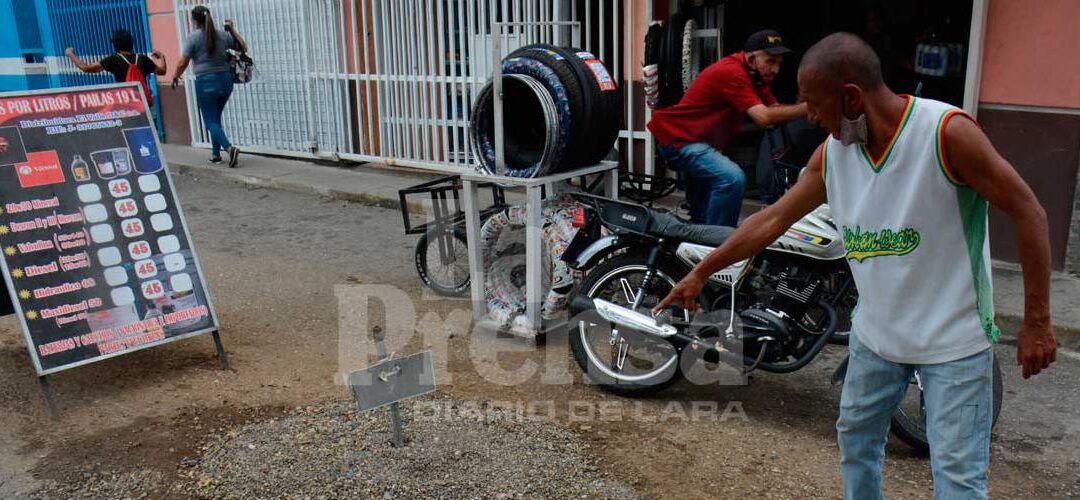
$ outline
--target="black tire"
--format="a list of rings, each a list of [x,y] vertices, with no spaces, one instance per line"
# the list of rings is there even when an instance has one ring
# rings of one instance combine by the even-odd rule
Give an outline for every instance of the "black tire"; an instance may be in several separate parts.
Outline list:
[[[576,49],[543,44],[534,44],[518,49],[510,57],[532,57],[536,54],[542,54],[547,59],[536,59],[554,68],[560,66],[569,69],[580,93],[583,114],[575,116],[575,121],[582,126],[581,141],[577,147],[568,147],[564,159],[564,169],[592,165],[604,159],[613,147],[622,126],[622,102],[621,93],[613,80],[616,88],[607,90],[602,89],[597,76],[585,61],[600,60],[589,53]],[[575,133],[571,135],[572,142],[577,137]]]
[[[583,80],[587,95],[591,93],[598,104],[593,106],[590,149],[582,160],[582,165],[593,165],[605,159],[615,146],[620,131],[623,127],[623,92],[608,69],[599,58],[589,52],[571,49],[561,49],[566,56],[577,55],[573,59]],[[610,81],[609,89],[601,88],[600,74],[606,74]],[[598,65],[594,72],[592,65]]]
[[[680,379],[682,375],[680,367],[678,349],[668,344],[674,353],[674,363],[664,362],[653,371],[640,376],[644,379],[631,381],[616,378],[611,367],[599,362],[591,344],[584,337],[591,334],[580,328],[591,319],[597,317],[594,312],[571,310],[571,327],[569,331],[569,342],[574,359],[585,375],[604,390],[620,396],[631,397],[644,397],[658,392],[668,387]],[[621,275],[644,274],[646,257],[635,252],[610,258],[589,271],[574,293],[593,298],[603,295],[603,289]],[[671,287],[687,273],[686,269],[674,262],[664,262],[657,267],[660,273],[642,303],[642,308],[651,307],[669,291]],[[648,337],[667,354],[664,340]],[[686,320],[690,319],[689,312],[685,312]],[[609,328],[601,333],[611,332]],[[598,324],[594,328],[603,326]]]
[[[650,25],[645,36],[644,55],[643,63],[645,66],[655,64],[660,65],[663,61],[661,53],[663,40],[666,30],[666,23],[656,23]]]
[[[455,226],[451,232],[452,236],[451,244],[446,248],[445,258],[439,246],[442,239],[433,237],[437,234],[433,231],[423,233],[417,243],[415,254],[415,263],[417,271],[423,283],[438,294],[448,296],[462,296],[470,287],[470,271],[468,263],[467,246],[467,239],[463,230]],[[433,269],[433,265],[442,266],[449,269],[453,265],[454,272],[448,274],[444,270],[437,267]],[[464,272],[463,279],[459,270],[463,268]]]
[[[681,99],[684,93],[682,82],[682,72],[683,34],[687,21],[693,17],[688,11],[680,11],[670,16],[661,45],[660,82],[660,100],[661,106],[669,106],[677,104]]]
[[[581,165],[583,153],[590,145],[593,140],[589,129],[593,103],[591,96],[587,101],[578,72],[572,61],[557,52],[558,47],[542,44],[533,44],[519,49],[510,54],[509,58],[522,57],[529,58],[540,62],[553,70],[566,89],[571,118],[570,125],[569,140],[563,158],[562,165],[555,170],[575,167]]]
[[[680,70],[682,90],[684,94],[698,74],[694,67],[697,57],[696,45],[693,39],[693,33],[697,28],[696,22],[692,19],[688,19],[684,24],[680,57]]]
[[[565,90],[552,70],[536,60],[523,58],[514,58],[517,63],[525,61],[534,66],[533,70],[545,72],[550,76],[551,85],[557,87],[557,92],[530,75],[507,72],[503,75],[504,99],[517,100],[521,105],[522,99],[535,99],[531,108],[515,115],[516,120],[507,123],[513,126],[505,126],[504,150],[506,161],[506,176],[526,178],[545,175],[561,162],[568,137],[568,129],[561,127],[560,122],[565,121],[569,126],[571,118],[565,96]],[[473,106],[470,122],[470,145],[477,156],[480,171],[491,175],[495,170],[496,154],[494,142],[493,81],[489,81],[480,92]],[[564,105],[562,110],[557,109],[554,96],[561,93]],[[535,141],[543,139],[542,145]]]
[[[910,416],[898,409],[891,419],[891,431],[897,438],[923,455],[928,455],[930,450],[925,428],[925,416],[920,414],[921,420]],[[1002,405],[1003,385],[1001,370],[996,354],[993,359],[992,375],[993,405],[991,419],[992,417],[991,427],[996,426]],[[919,390],[917,385],[913,382],[909,387]]]

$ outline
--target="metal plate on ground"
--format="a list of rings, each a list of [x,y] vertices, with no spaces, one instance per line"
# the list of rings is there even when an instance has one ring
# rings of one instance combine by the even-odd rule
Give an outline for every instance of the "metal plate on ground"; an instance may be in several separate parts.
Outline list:
[[[351,372],[347,378],[360,411],[373,410],[406,399],[423,395],[434,391],[436,387],[432,351],[424,351],[407,357],[385,360],[364,369]]]

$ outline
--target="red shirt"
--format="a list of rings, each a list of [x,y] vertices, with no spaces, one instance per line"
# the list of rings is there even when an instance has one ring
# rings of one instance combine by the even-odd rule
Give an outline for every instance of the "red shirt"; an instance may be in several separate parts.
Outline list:
[[[755,86],[746,67],[744,53],[738,52],[725,57],[708,67],[695,79],[678,104],[654,111],[647,127],[654,135],[660,145],[680,147],[688,143],[706,142],[721,151],[742,127],[748,109],[758,104],[771,105],[777,102],[767,86]]]

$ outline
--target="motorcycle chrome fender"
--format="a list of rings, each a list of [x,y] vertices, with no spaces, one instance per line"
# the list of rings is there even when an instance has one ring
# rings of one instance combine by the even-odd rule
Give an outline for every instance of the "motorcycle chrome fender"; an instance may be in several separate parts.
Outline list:
[[[738,283],[749,268],[750,258],[742,261],[738,262],[716,272],[710,276],[710,281],[718,282],[726,286],[731,286]],[[676,250],[677,257],[692,268],[702,261],[715,248],[713,247],[690,243],[681,243]]]
[[[768,247],[772,250],[800,255],[815,259],[828,261],[844,258],[846,254],[844,248],[842,238],[832,219],[831,211],[827,205],[822,205],[791,226],[784,234]]]
[[[600,238],[593,242],[578,254],[569,264],[570,268],[577,270],[584,270],[593,267],[601,257],[620,247],[623,243],[618,235],[609,235]]]

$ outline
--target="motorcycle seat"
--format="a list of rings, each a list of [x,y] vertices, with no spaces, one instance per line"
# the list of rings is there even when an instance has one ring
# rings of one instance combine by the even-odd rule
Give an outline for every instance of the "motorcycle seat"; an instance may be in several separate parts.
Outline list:
[[[729,227],[687,223],[680,220],[672,214],[663,212],[651,211],[647,233],[655,236],[713,247],[719,247],[736,229]]]
[[[638,204],[580,193],[576,195],[579,200],[596,208],[599,212],[601,218],[607,226],[631,232],[684,242],[716,247],[723,243],[736,230],[731,227],[694,224],[684,222],[671,213],[648,208]]]

